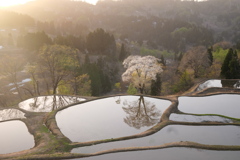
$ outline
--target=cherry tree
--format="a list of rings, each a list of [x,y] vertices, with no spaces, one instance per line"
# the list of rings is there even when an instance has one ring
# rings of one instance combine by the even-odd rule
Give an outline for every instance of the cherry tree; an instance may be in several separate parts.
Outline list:
[[[162,67],[161,60],[155,57],[151,56],[143,56],[145,57],[137,56],[129,56],[128,58],[123,61],[124,68],[126,68],[126,70],[122,75],[122,79],[125,83],[126,82],[133,84],[135,88],[137,88],[142,95],[144,92],[147,93],[151,86],[151,84],[152,80],[156,81],[156,75],[162,73],[163,71]]]

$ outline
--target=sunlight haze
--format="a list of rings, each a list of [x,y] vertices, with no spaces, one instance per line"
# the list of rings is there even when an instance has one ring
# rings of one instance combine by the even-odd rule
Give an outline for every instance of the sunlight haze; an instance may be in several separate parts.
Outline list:
[[[81,0],[88,3],[93,4],[95,5],[98,1],[99,0]]]
[[[22,4],[26,3],[30,1],[35,1],[33,0],[0,0],[0,7],[6,7],[16,5]],[[93,4],[95,5],[98,1],[99,0],[81,0],[88,3]],[[72,0],[75,1],[82,1],[80,0]]]
[[[33,0],[0,0],[0,6],[5,7],[15,5],[23,4],[27,2],[31,1]]]

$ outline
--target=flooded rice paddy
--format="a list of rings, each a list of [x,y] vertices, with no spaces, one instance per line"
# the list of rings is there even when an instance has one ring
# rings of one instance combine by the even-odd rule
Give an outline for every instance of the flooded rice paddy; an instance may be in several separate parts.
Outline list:
[[[106,98],[85,103],[73,106],[63,110],[57,113],[56,118],[57,124],[63,134],[67,137],[74,142],[83,142],[97,140],[116,138],[126,136],[133,135],[144,131],[150,128],[160,121],[160,118],[163,112],[170,106],[171,102],[167,100],[152,98],[136,96],[120,96],[118,97],[114,97]]]
[[[26,114],[21,111],[17,109],[2,109],[4,110],[0,110],[0,122],[2,121],[16,119],[22,119],[26,118],[25,115]]]
[[[240,151],[219,151],[203,150],[199,149],[183,148],[170,148],[166,149],[151,150],[143,151],[127,152],[110,154],[95,156],[86,158],[76,159],[74,160],[125,160],[123,159],[130,160],[154,160],[158,159],[169,160],[228,160],[226,159],[233,160],[239,160]]]
[[[228,118],[224,118],[219,116],[197,116],[193,115],[181,114],[177,114],[173,113],[171,114],[169,119],[173,121],[184,122],[218,122],[227,123],[231,123],[234,121]]]
[[[217,88],[227,88],[236,89],[240,89],[240,81],[238,80],[207,80],[207,81],[203,83],[198,86],[197,91],[200,91],[205,89],[214,87]]]
[[[27,126],[37,123],[38,119],[33,122],[28,120],[28,118],[34,119],[34,116],[43,116],[43,119],[50,115],[49,119],[55,119],[55,126],[51,124],[46,126],[44,121],[40,119],[39,124],[44,128],[46,128],[44,132],[51,135],[56,133],[50,132],[50,127],[57,128],[63,135],[71,141],[66,143],[74,145],[73,149],[65,152],[71,154],[93,154],[104,151],[109,154],[95,156],[81,159],[86,160],[98,160],[109,159],[120,160],[124,159],[153,160],[161,158],[163,159],[180,160],[192,159],[197,160],[207,159],[216,160],[223,160],[228,159],[235,160],[239,159],[240,150],[230,151],[205,150],[201,149],[188,148],[179,146],[162,149],[123,152],[115,153],[110,153],[109,150],[121,150],[123,148],[154,147],[168,145],[172,143],[192,142],[204,145],[227,147],[231,146],[236,147],[240,147],[240,108],[239,104],[240,94],[219,94],[209,96],[197,97],[187,96],[178,97],[178,104],[171,100],[140,96],[117,96],[99,99],[83,102],[84,98],[65,96],[43,96],[29,99],[18,104],[20,109],[4,109],[0,110],[0,146],[0,160],[2,155],[31,149],[35,146],[34,136],[30,134]],[[154,131],[150,135],[128,140],[111,141],[112,139],[135,135],[148,131],[153,127],[158,127],[164,123],[167,126]],[[94,140],[107,140],[108,143],[102,143],[94,145],[78,147],[81,142],[96,141]],[[160,120],[164,114],[170,117]],[[31,130],[35,136],[38,131]],[[166,112],[167,108],[170,113]],[[214,124],[209,125],[212,121]],[[43,147],[48,148],[48,145]]]
[[[34,147],[35,144],[33,135],[30,134],[27,127],[23,122],[19,121],[8,121],[6,122],[1,122],[0,125],[0,154],[3,154],[15,152],[26,150],[31,148]]]
[[[181,112],[195,114],[210,114],[221,115],[234,118],[240,118],[240,104],[239,106],[240,99],[240,95],[230,94],[220,94],[222,95],[217,95],[201,97],[179,97],[179,103],[178,108]]]
[[[41,97],[37,97],[26,100],[20,103],[19,102],[19,107],[25,110],[33,112],[50,112],[58,108],[69,105],[75,103],[80,102],[85,100],[85,99],[77,97],[67,96],[39,96]]]
[[[240,145],[240,126],[194,126],[174,125],[170,125],[165,127],[156,133],[152,135],[146,137],[129,140],[113,142],[95,145],[84,147],[77,148],[72,150],[72,153],[93,153],[106,150],[120,148],[133,147],[137,147],[158,146],[167,143],[182,141],[189,141],[196,142],[201,144],[222,145]]]

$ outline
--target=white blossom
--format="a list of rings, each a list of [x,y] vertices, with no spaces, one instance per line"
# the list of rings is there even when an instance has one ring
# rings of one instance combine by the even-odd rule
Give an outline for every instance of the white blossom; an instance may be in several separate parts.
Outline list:
[[[160,59],[157,58],[152,56],[143,56],[145,57],[137,56],[129,56],[128,58],[124,60],[123,64],[126,69],[126,70],[122,75],[122,80],[125,82],[129,82],[135,85],[137,88],[145,86],[145,87],[149,87],[150,83],[151,85],[151,80],[156,80],[156,75],[159,73],[163,72],[162,65],[158,62],[160,62]]]

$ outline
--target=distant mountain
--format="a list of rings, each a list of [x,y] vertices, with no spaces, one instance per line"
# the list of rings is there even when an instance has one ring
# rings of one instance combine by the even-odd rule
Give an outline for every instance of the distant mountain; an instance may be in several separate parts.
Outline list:
[[[203,45],[208,45],[211,43],[225,40],[233,42],[240,41],[240,0],[211,0],[200,2],[193,1],[169,0],[121,0],[117,1],[113,0],[100,0],[95,6],[81,1],[59,0],[36,0],[23,5],[10,7],[7,9],[17,12],[27,14],[42,22],[51,22],[53,26],[58,27],[62,34],[74,34],[77,30],[82,31],[93,30],[97,28],[102,28],[122,37],[127,37],[136,41],[151,41],[152,45],[160,43],[155,36],[161,36],[161,43],[171,43],[166,41],[172,41],[170,37],[180,29],[184,29],[179,32],[174,37],[176,41],[181,37],[181,43],[192,45],[196,43],[199,43]],[[169,28],[163,29],[165,24],[169,24]],[[197,33],[193,34],[195,40],[188,35],[192,33]],[[178,44],[180,48],[182,44]]]

